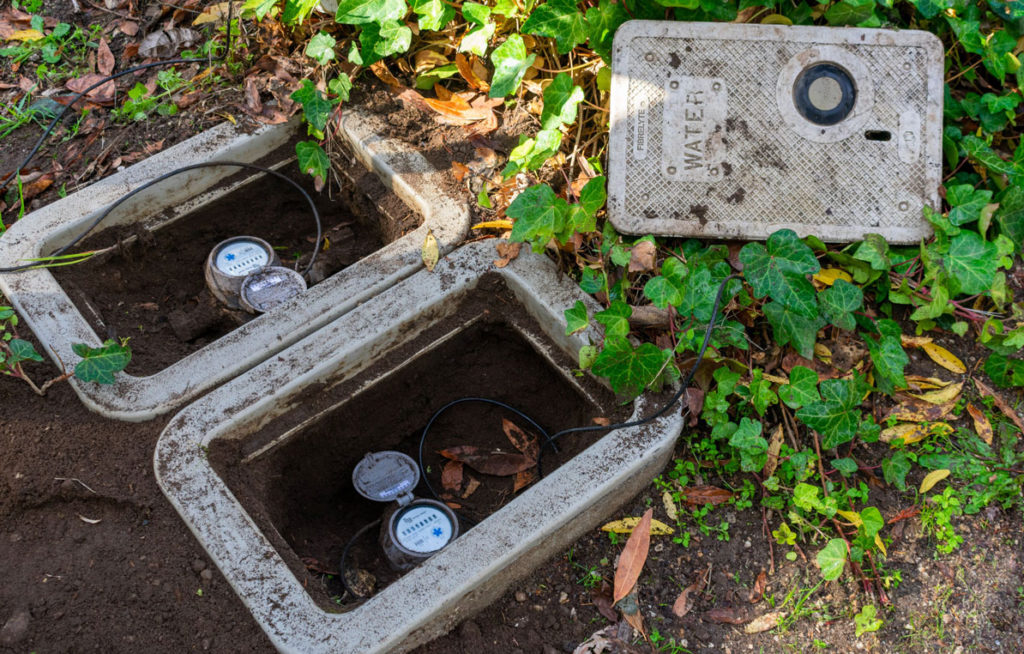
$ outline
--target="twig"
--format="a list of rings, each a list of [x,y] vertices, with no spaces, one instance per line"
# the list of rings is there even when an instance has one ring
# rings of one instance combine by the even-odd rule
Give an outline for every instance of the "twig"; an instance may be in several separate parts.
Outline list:
[[[71,478],[55,477],[54,480],[57,481],[72,481],[77,483],[93,494],[99,494],[81,480],[77,478]]]

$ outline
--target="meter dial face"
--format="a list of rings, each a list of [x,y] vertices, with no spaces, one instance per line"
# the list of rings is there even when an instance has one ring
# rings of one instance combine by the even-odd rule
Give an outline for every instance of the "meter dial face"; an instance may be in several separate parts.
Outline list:
[[[451,541],[453,534],[453,525],[449,516],[440,509],[431,505],[414,503],[396,513],[392,524],[395,541],[404,548],[419,555],[435,552],[443,548]]]
[[[226,275],[238,277],[244,276],[269,264],[270,258],[265,249],[257,242],[246,239],[238,239],[227,244],[218,251],[215,260],[215,265],[218,270]]]

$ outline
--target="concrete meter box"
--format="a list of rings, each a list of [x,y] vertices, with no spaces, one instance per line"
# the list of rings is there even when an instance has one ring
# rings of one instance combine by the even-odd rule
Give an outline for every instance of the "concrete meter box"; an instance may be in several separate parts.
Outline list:
[[[943,48],[938,38],[927,32],[849,28],[645,21],[623,23],[614,39],[609,167],[609,217],[616,228],[627,233],[720,238],[763,238],[783,227],[834,242],[858,241],[866,233],[877,233],[894,243],[912,243],[932,234],[921,213],[924,206],[939,208],[943,82]]]

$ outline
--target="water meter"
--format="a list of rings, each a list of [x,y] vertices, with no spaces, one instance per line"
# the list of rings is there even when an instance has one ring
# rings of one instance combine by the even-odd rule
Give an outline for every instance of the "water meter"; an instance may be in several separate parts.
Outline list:
[[[232,309],[241,309],[251,313],[265,312],[306,289],[306,282],[300,274],[280,265],[280,260],[269,243],[259,238],[250,236],[239,236],[225,240],[213,248],[206,261],[205,277],[209,290],[221,303]]]
[[[368,453],[353,469],[353,485],[358,493],[370,500],[391,503],[382,520],[379,542],[392,567],[397,570],[411,569],[445,547],[459,535],[459,522],[454,512],[444,503],[434,500],[414,497],[413,490],[419,481],[420,471],[414,460],[407,455],[394,451]]]

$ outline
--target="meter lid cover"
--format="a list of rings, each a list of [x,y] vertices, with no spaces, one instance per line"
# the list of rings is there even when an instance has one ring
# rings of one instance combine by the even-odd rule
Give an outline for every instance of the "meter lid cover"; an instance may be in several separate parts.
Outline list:
[[[366,454],[353,470],[352,474],[353,484],[357,492],[368,499],[380,502],[390,502],[405,497],[411,499],[412,493],[420,478],[420,471],[415,461],[406,454],[395,451],[380,451]]]
[[[281,266],[267,266],[249,275],[242,281],[241,294],[243,302],[259,312],[265,312],[305,291],[307,287],[305,280],[298,272]]]

